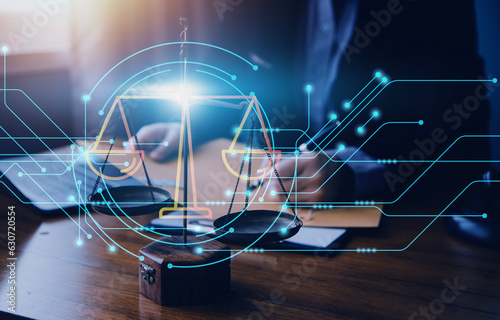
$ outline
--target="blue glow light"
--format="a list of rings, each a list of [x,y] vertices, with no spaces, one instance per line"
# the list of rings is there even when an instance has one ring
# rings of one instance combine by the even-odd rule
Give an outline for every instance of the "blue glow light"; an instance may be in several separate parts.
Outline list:
[[[493,78],[492,81],[493,83],[497,83],[497,78]]]
[[[309,84],[307,86],[306,84],[306,89],[309,93],[312,89],[312,86]]]
[[[77,244],[78,246],[82,246],[83,244],[83,242],[79,239],[78,241],[77,239]]]
[[[2,49],[2,50],[5,54],[8,50],[8,47],[7,46],[3,46]]]
[[[116,249],[116,247],[114,246],[110,246],[109,248],[111,252],[114,252]]]
[[[84,95],[83,98],[84,101],[90,101],[91,97],[90,99],[90,95]]]
[[[379,113],[378,111],[374,111],[373,114],[374,117],[376,117],[380,114]]]
[[[344,105],[344,106],[346,109],[350,107],[350,103],[348,102],[347,101]]]
[[[420,125],[423,125],[425,123],[423,122],[425,121],[422,120],[418,121],[419,126]]]

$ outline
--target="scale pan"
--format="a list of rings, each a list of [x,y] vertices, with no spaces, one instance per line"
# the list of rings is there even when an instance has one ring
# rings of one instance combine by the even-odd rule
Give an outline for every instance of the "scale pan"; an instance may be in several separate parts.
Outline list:
[[[99,213],[109,215],[128,216],[132,216],[148,214],[157,211],[166,206],[170,205],[171,195],[168,191],[156,187],[140,186],[123,186],[121,187],[111,188],[95,194],[91,196],[90,201],[93,210]],[[151,192],[153,192],[155,203],[152,202]]]
[[[302,221],[295,216],[291,214],[276,211],[266,210],[250,210],[240,215],[240,212],[233,213],[221,217],[215,220],[213,224],[217,235],[224,235],[216,239],[222,242],[243,245],[249,245],[261,237],[256,243],[269,243],[284,240],[296,234],[303,225]],[[234,232],[228,232],[230,227],[234,228]],[[273,227],[269,228],[273,223]]]

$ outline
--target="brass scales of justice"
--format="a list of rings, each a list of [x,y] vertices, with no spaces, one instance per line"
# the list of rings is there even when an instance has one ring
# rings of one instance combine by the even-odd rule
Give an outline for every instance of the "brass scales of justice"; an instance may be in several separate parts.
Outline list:
[[[139,289],[142,294],[161,305],[190,305],[207,303],[224,296],[230,291],[230,263],[231,251],[224,243],[230,243],[247,246],[258,243],[278,242],[296,234],[303,225],[292,206],[292,214],[269,210],[248,210],[250,182],[274,173],[280,184],[282,191],[286,192],[276,169],[281,153],[272,149],[258,101],[255,96],[212,96],[182,97],[178,100],[182,105],[181,128],[174,201],[168,191],[152,185],[144,160],[144,153],[138,141],[132,118],[122,103],[121,99],[137,99],[139,96],[118,96],[113,103],[94,146],[87,153],[87,164],[97,175],[96,183],[88,198],[94,211],[102,214],[120,216],[134,216],[159,212],[164,219],[175,213],[181,213],[183,222],[182,236],[165,236],[139,250],[139,255],[144,258],[139,265]],[[192,99],[202,99],[214,105],[224,107],[239,107],[248,106],[239,128],[229,148],[222,151],[222,158],[229,171],[238,177],[227,214],[217,219],[213,223],[217,241],[207,236],[195,236],[187,234],[187,224],[190,212],[202,213],[204,217],[212,218],[211,209],[198,206],[195,181],[189,105]],[[117,106],[119,117],[118,122],[122,121],[129,141],[135,141],[130,150],[113,150],[113,142],[108,150],[99,149],[100,140]],[[137,172],[142,167],[148,184],[144,186],[122,186],[101,190],[97,188],[101,180],[116,180],[123,179]],[[180,22],[183,29],[181,33],[180,62],[183,86],[187,85],[187,36],[188,26],[187,19],[181,17]],[[107,176],[105,170],[110,158],[117,154],[129,156],[132,160],[127,168],[120,170],[122,176]],[[236,192],[241,179],[246,180],[245,206],[243,211],[231,213]],[[267,155],[269,162],[267,166],[257,171],[261,175],[251,176],[252,154]],[[243,126],[250,116],[251,125],[245,150],[235,150],[235,145]],[[254,131],[262,131],[268,150],[253,150]],[[238,153],[243,155],[239,172],[232,169],[227,162],[228,153]],[[99,169],[97,169],[90,155],[106,155]],[[188,202],[188,174],[189,170],[193,191],[192,207]],[[181,171],[183,165],[183,204],[178,201]],[[222,101],[224,99],[243,99],[247,101],[236,105]],[[179,99],[166,96],[147,96],[138,98],[161,99]],[[114,131],[113,141],[117,138],[119,126]],[[242,174],[247,161],[248,174]],[[258,122],[263,130],[256,130]]]

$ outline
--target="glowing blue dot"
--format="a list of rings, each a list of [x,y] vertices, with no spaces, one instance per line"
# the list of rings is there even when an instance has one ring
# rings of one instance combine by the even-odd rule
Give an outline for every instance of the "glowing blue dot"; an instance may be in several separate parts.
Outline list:
[[[139,260],[142,261],[144,261],[145,257],[144,259],[144,256],[139,256]]]
[[[2,50],[5,54],[8,50],[8,47],[7,46],[3,46],[2,49]]]
[[[124,147],[128,145],[128,143],[129,142],[125,141],[123,142],[122,143],[122,144]]]
[[[80,246],[84,243],[80,240],[78,240],[77,243],[78,246]]]
[[[109,142],[110,144],[114,144],[114,139],[110,139]]]
[[[231,78],[233,81],[237,79],[237,76],[236,75],[232,75]]]
[[[168,269],[172,269],[173,268],[173,264],[171,263],[170,263],[167,265]]]
[[[483,213],[482,216],[482,218],[486,219],[487,218],[487,214],[485,213]]]
[[[233,233],[234,232],[234,228],[232,227],[230,227],[229,230],[230,233]]]
[[[350,107],[350,103],[348,102],[347,101],[344,105],[345,108],[349,108]]]
[[[98,193],[102,193],[103,189],[102,191],[102,188],[98,188],[97,191]]]
[[[312,86],[309,84],[307,86],[306,84],[306,89],[309,93],[312,89]]]
[[[375,77],[380,77],[381,75],[381,73],[380,72],[376,72],[375,75]]]
[[[254,65],[253,68],[253,70],[257,71],[258,70],[258,66],[256,65]]]
[[[77,180],[77,184],[80,185],[82,184],[82,180]]]
[[[46,168],[41,168],[41,172],[45,173],[47,170]]]
[[[282,207],[283,210],[286,210],[288,208],[286,204],[283,204]]]
[[[250,94],[250,96],[255,96],[255,92],[251,91]]]
[[[493,83],[497,83],[497,78],[493,78],[492,81]]]
[[[276,193],[273,189],[270,193],[272,193],[270,194],[274,196]]]
[[[376,252],[378,250],[376,248],[372,248],[372,252]]]
[[[418,121],[419,126],[420,125],[423,125],[425,123],[423,122],[425,121],[422,120]]]
[[[115,246],[110,246],[109,248],[111,252],[114,252],[116,250]]]
[[[124,166],[128,167],[130,165],[129,162],[124,162]]]
[[[196,248],[196,250],[197,253],[202,253],[203,251],[204,250],[200,247]]]
[[[387,80],[387,77],[383,77],[382,80],[382,82],[387,82],[388,78]]]
[[[226,193],[226,195],[230,196],[231,195],[231,191],[229,190],[227,190]]]
[[[70,146],[71,149],[75,149],[75,145],[73,144],[71,145]]]
[[[282,228],[281,231],[282,233],[286,233],[287,229],[286,231],[286,228]]]
[[[260,197],[259,200],[259,202],[263,202],[264,201],[263,197]]]
[[[102,116],[104,114],[103,110],[101,110],[97,113]]]
[[[166,148],[169,144],[166,140],[163,144]]]
[[[84,95],[83,98],[84,101],[90,101],[90,95]]]
[[[92,235],[91,234],[87,234],[87,238],[90,239],[92,238]]]
[[[345,145],[341,144],[339,147],[339,149],[343,150],[344,148],[345,150]]]
[[[70,201],[75,201],[75,198],[72,194],[69,198]]]
[[[294,153],[295,156],[297,156],[301,153],[300,152],[299,150],[295,150]]]
[[[361,133],[363,132],[363,127],[358,127],[357,130],[360,134]]]
[[[331,120],[332,119],[333,120],[337,119],[337,115],[333,113],[330,115]]]
[[[373,114],[374,117],[376,117],[380,114],[379,113],[378,111],[374,111]]]
[[[21,173],[20,171],[18,174],[19,177],[22,177],[23,175],[22,171]]]

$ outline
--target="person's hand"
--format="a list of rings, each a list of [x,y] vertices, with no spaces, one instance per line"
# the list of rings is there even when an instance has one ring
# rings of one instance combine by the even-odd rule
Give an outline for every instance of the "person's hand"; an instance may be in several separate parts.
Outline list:
[[[180,132],[181,125],[177,122],[172,122],[170,123],[157,123],[144,126],[138,131],[137,136],[138,141],[142,150],[149,154],[150,158],[156,161],[163,161],[176,152],[177,152],[179,146]],[[131,144],[136,144],[134,137],[133,137],[127,142],[127,147],[129,150]]]
[[[294,183],[293,190],[289,199],[292,201],[303,202],[314,202],[348,200],[347,198],[352,194],[354,187],[354,175],[351,169],[345,164],[336,174],[335,172],[342,164],[342,162],[335,162],[330,160],[331,156],[327,156],[324,152],[318,153],[310,153],[300,154],[297,158],[297,166],[295,157],[288,157],[281,160],[277,166],[277,170],[287,194]],[[284,202],[287,196],[283,192],[278,180],[273,173],[269,188],[270,191],[275,191],[278,198]],[[296,172],[297,180],[293,182],[296,168]],[[295,199],[295,191],[297,187],[297,199]],[[268,182],[268,179],[263,180]]]

